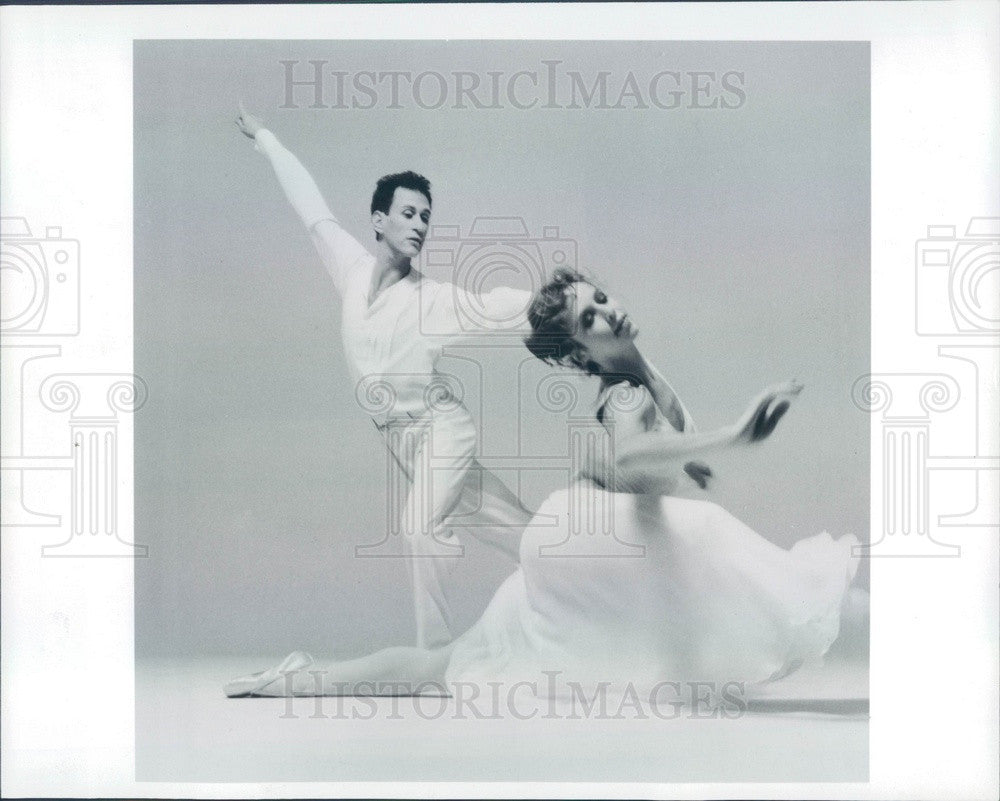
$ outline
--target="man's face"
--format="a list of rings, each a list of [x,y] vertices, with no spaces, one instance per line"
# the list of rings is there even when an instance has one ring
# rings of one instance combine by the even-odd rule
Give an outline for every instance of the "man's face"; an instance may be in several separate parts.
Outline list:
[[[412,258],[419,254],[426,236],[431,210],[427,197],[421,192],[401,187],[396,187],[388,214],[377,211],[373,214],[373,225],[387,246],[395,253]]]

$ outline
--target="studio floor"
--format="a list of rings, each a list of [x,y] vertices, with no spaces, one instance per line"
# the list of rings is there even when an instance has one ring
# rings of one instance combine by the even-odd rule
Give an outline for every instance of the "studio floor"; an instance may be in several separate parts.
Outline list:
[[[602,712],[599,703],[586,714],[582,707],[550,706],[522,693],[498,705],[484,695],[463,705],[452,698],[225,698],[221,686],[231,678],[275,664],[282,654],[256,658],[145,659],[136,662],[136,779],[140,781],[239,782],[310,781],[560,781],[705,782],[866,781],[868,777],[868,677],[864,662],[831,659],[821,669],[802,671],[768,687],[767,692],[745,697],[744,710],[728,705],[717,711],[659,705],[655,713],[647,703],[630,704],[610,699]]]

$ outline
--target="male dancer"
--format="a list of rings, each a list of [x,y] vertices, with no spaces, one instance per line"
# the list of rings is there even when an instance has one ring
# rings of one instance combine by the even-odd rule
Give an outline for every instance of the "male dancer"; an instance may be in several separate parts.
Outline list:
[[[449,336],[467,333],[459,321],[459,305],[474,300],[482,330],[525,330],[529,292],[503,287],[475,297],[451,284],[425,279],[410,263],[421,252],[431,213],[430,184],[412,171],[381,178],[371,203],[371,218],[376,237],[374,256],[340,226],[307,170],[258,119],[241,108],[237,126],[269,160],[286,196],[309,232],[342,301],[342,333],[345,352],[359,391],[408,482],[399,515],[413,586],[418,646],[430,649],[452,641],[451,615],[443,583],[461,550],[451,529],[475,523],[467,530],[517,560],[520,536],[531,517],[511,491],[475,460],[476,429],[467,409],[444,391],[435,367]],[[425,331],[443,335],[428,338]]]

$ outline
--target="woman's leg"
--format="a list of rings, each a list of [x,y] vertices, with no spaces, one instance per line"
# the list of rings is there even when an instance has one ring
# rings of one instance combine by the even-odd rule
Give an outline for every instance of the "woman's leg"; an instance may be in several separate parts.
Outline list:
[[[304,668],[286,673],[260,689],[255,690],[254,695],[274,697],[293,696],[408,695],[436,687],[444,688],[444,677],[452,649],[452,645],[432,650],[413,647],[391,647],[356,659],[312,664]]]

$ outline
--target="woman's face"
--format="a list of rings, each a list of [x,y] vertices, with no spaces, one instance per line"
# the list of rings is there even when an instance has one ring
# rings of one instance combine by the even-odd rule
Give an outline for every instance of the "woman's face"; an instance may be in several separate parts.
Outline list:
[[[627,351],[640,330],[632,322],[624,308],[616,299],[607,296],[602,290],[586,282],[575,282],[569,290],[576,296],[572,304],[575,325],[573,339],[586,350],[586,357],[604,366]]]

